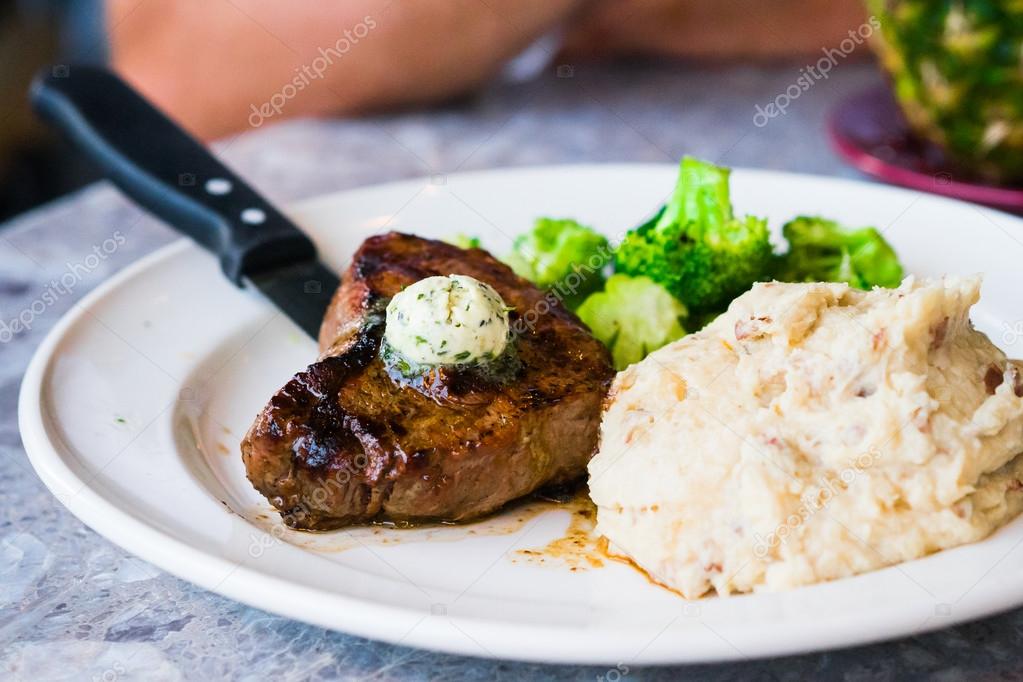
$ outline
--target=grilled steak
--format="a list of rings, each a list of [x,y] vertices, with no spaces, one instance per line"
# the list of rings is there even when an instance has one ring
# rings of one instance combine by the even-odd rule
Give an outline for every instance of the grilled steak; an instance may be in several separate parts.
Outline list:
[[[241,445],[248,478],[294,528],[321,530],[376,520],[404,522],[464,521],[492,512],[506,503],[546,485],[568,482],[582,475],[597,443],[601,404],[614,374],[608,353],[571,312],[485,252],[395,233],[368,238],[358,250],[326,315],[320,333],[321,358],[282,387],[255,420]],[[416,381],[402,380],[380,358],[386,303],[404,287],[431,275],[465,274],[492,285],[514,310],[510,317],[517,363],[503,379],[470,369],[443,367]]]

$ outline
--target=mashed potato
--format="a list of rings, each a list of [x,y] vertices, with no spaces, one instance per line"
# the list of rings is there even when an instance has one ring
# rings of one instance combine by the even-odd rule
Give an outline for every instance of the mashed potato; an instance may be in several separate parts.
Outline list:
[[[719,593],[776,590],[857,574],[984,538],[1023,509],[1023,378],[1020,369],[969,323],[968,312],[979,296],[980,279],[958,278],[921,282],[908,279],[899,289],[862,292],[841,284],[758,284],[706,329],[663,348],[617,375],[604,417],[600,449],[588,467],[591,497],[598,507],[597,531],[608,539],[610,552],[630,558],[654,579],[692,599],[713,588]]]

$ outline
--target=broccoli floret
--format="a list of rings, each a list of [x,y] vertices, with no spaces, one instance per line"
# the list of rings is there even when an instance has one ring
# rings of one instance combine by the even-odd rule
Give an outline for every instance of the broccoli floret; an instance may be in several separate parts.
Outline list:
[[[766,221],[752,216],[734,217],[729,194],[729,169],[686,157],[682,160],[678,181],[673,195],[665,207],[647,223],[629,232],[618,247],[615,258],[615,271],[633,275],[646,275],[663,286],[695,313],[721,312],[733,298],[747,290],[752,284],[768,275],[773,257]]]
[[[462,233],[457,233],[444,239],[445,242],[463,249],[482,248],[482,243],[480,238]]]
[[[641,360],[649,353],[685,335],[680,319],[686,315],[686,308],[665,289],[647,277],[615,274],[607,280],[604,290],[590,295],[577,310],[578,316],[611,351],[615,367],[618,371]]]
[[[817,281],[844,282],[861,289],[869,289],[874,286],[897,287],[903,279],[903,269],[894,250],[877,230],[871,227],[856,229],[845,228],[834,221],[818,217],[800,216],[783,226],[783,234],[789,244],[789,251],[779,258],[776,278],[782,281],[801,282]]]
[[[503,259],[518,275],[531,281],[541,288],[551,290],[570,308],[574,308],[595,290],[599,289],[604,280],[604,271],[612,258],[607,238],[592,229],[570,219],[539,218],[531,231],[521,235],[515,239],[512,253]]]

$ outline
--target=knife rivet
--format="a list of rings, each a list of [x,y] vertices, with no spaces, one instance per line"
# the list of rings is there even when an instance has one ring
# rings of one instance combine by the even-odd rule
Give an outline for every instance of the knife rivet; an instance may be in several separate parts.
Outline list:
[[[205,184],[205,188],[206,192],[212,195],[224,195],[228,193],[233,189],[233,185],[229,180],[222,178],[210,178]]]
[[[266,219],[266,215],[263,210],[256,208],[247,208],[241,212],[241,220],[245,223],[251,225],[257,225],[263,223]]]

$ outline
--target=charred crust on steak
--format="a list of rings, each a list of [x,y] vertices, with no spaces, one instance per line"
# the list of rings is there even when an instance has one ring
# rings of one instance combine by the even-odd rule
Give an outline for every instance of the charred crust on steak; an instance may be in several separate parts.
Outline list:
[[[322,357],[279,389],[257,418],[242,443],[242,455],[250,482],[280,511],[287,524],[299,529],[321,530],[374,521],[416,522],[469,520],[492,511],[545,485],[566,483],[581,476],[596,447],[601,405],[614,374],[608,353],[575,316],[485,252],[395,233],[368,238],[357,252],[326,315],[320,335]],[[467,274],[493,286],[517,311],[548,309],[530,325],[515,324],[515,366],[506,376],[490,376],[475,369],[443,368],[417,382],[393,376],[381,357],[384,306],[398,290],[429,275]]]

